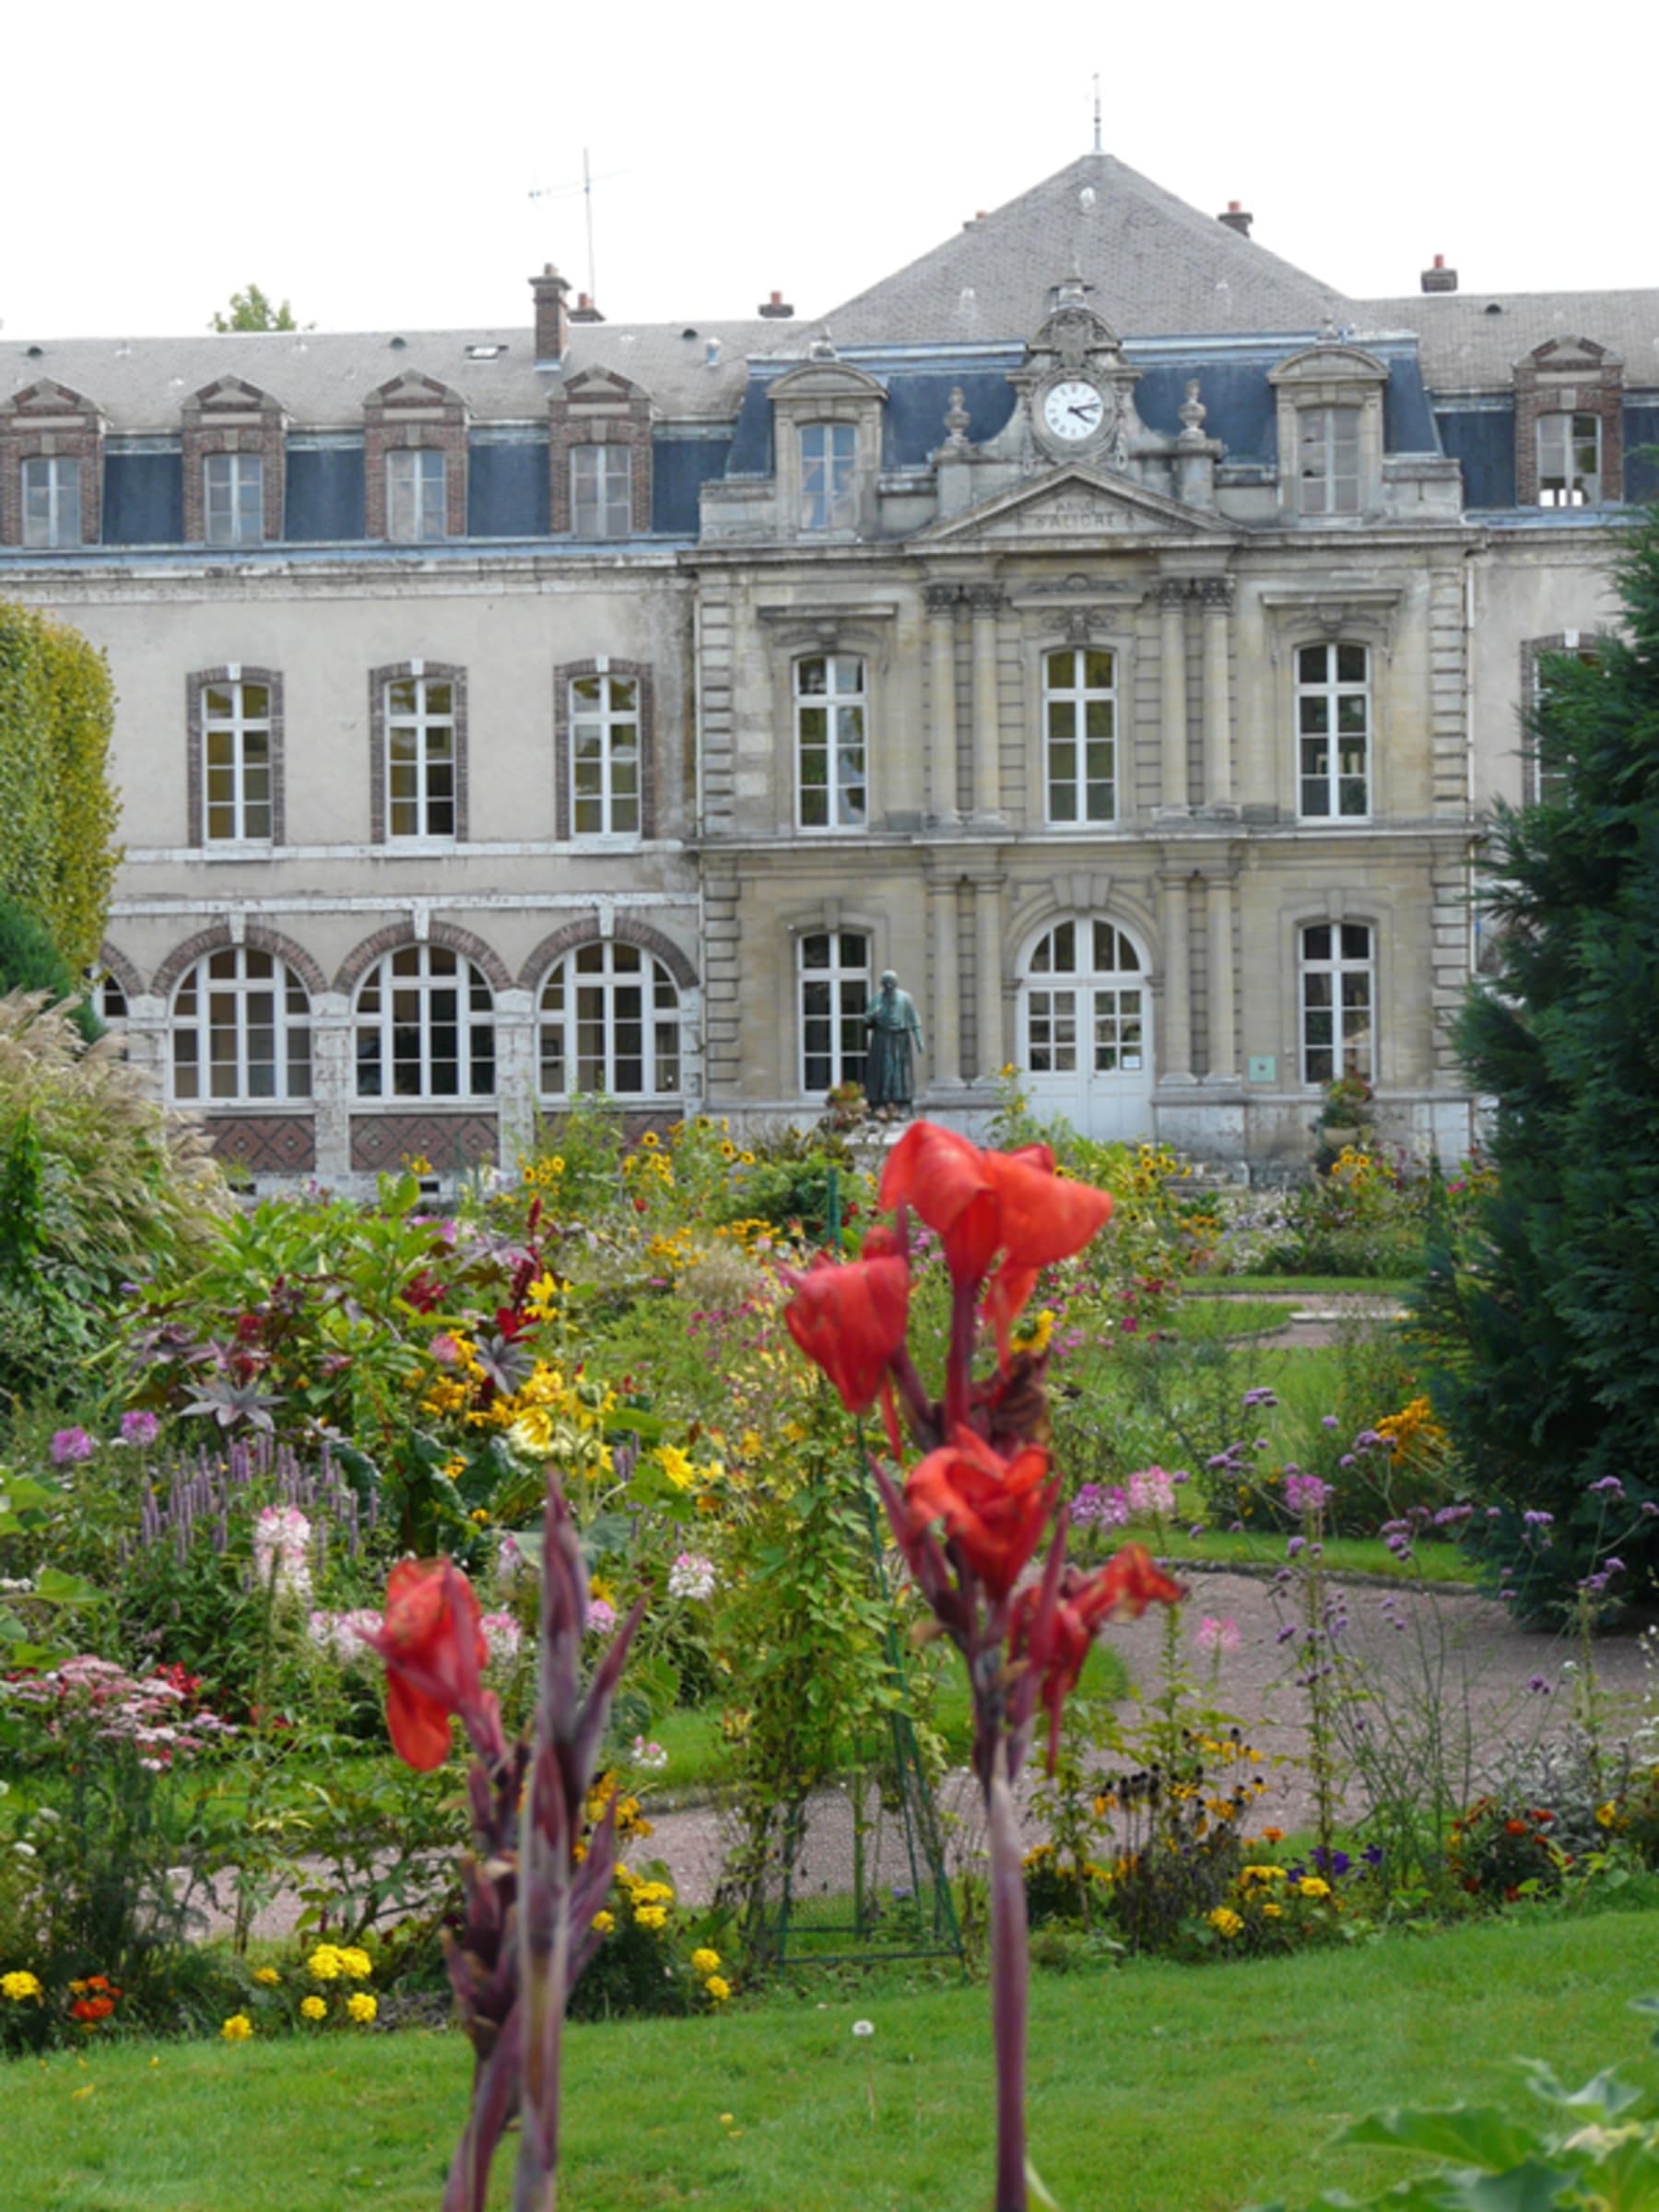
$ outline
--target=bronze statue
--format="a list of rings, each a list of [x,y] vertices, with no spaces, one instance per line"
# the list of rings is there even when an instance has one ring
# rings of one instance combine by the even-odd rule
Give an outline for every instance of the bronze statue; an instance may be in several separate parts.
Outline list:
[[[866,1061],[864,1088],[868,1105],[880,1119],[900,1119],[912,1111],[914,1100],[913,1053],[926,1050],[915,1006],[910,995],[899,987],[897,974],[889,969],[881,975],[879,992],[865,1017],[867,1030]]]

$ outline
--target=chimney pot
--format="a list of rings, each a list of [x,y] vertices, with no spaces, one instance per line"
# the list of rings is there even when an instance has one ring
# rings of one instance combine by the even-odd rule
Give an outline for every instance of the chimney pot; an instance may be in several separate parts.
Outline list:
[[[569,321],[573,324],[594,324],[603,322],[605,318],[589,295],[584,292],[579,294],[576,307],[569,312]]]
[[[1240,201],[1236,199],[1229,201],[1227,209],[1218,217],[1218,220],[1244,238],[1249,238],[1253,217],[1251,213],[1244,211]]]
[[[535,309],[535,351],[537,363],[561,362],[567,350],[569,317],[566,302],[569,285],[551,263],[545,265],[542,274],[530,279]]]
[[[1458,290],[1458,275],[1455,269],[1447,267],[1444,253],[1436,253],[1432,260],[1432,266],[1420,274],[1420,284],[1423,293],[1450,293]]]
[[[782,290],[775,289],[771,292],[769,300],[760,305],[758,312],[761,317],[771,319],[785,319],[793,317],[794,312],[792,304],[784,302]]]

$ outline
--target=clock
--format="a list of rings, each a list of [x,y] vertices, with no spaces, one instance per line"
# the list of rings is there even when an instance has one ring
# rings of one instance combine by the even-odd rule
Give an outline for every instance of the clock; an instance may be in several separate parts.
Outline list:
[[[1080,444],[1097,436],[1106,423],[1106,404],[1100,392],[1092,382],[1072,377],[1052,384],[1042,397],[1041,412],[1042,426],[1052,438],[1067,444]]]

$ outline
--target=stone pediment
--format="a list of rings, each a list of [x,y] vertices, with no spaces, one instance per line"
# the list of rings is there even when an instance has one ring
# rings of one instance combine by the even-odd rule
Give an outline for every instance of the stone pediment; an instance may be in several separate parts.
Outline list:
[[[919,534],[915,543],[971,542],[1033,544],[1064,537],[1136,535],[1233,537],[1237,534],[1226,523],[1104,470],[1073,465],[1050,472]]]
[[[0,404],[0,415],[14,417],[20,421],[35,418],[59,418],[72,415],[90,417],[98,413],[94,404],[74,389],[47,378],[29,386]]]

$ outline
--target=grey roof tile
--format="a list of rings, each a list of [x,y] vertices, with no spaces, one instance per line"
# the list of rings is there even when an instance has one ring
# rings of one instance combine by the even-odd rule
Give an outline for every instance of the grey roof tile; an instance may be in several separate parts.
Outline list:
[[[1511,389],[1512,365],[1549,338],[1588,336],[1623,357],[1627,386],[1659,386],[1659,289],[1543,293],[1441,293],[1352,302],[1347,312],[1358,339],[1389,331],[1417,332],[1426,381],[1431,390]]]

